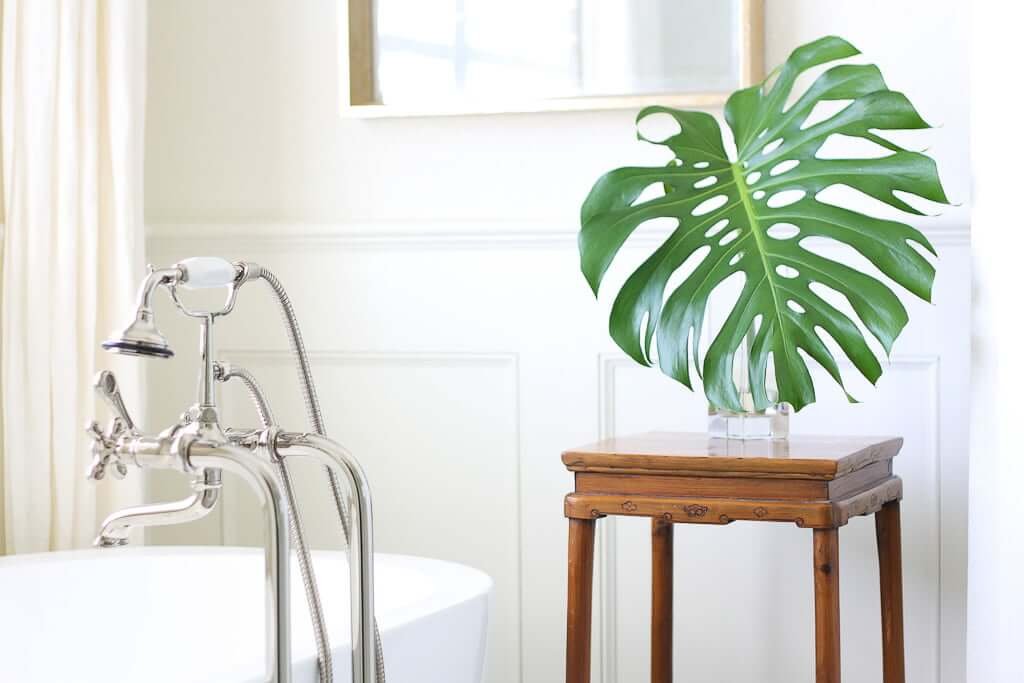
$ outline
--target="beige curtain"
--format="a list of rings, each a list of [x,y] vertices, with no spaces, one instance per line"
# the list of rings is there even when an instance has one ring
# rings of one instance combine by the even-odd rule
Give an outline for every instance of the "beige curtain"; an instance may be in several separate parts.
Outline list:
[[[97,522],[113,508],[136,500],[141,487],[137,471],[126,481],[95,484],[84,479],[89,452],[82,425],[96,417],[105,425],[110,413],[94,399],[90,382],[98,368],[114,368],[131,406],[140,406],[138,367],[101,353],[98,344],[118,323],[128,318],[143,259],[142,170],[145,81],[146,0],[2,0],[2,60],[0,78],[0,143],[2,147],[4,229],[0,348],[0,382],[3,426],[2,467],[4,550],[9,554],[88,546],[97,531]]]

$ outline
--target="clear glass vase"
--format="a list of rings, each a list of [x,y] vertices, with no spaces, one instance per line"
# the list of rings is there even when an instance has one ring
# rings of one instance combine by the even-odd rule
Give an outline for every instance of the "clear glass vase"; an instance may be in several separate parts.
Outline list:
[[[735,356],[733,367],[733,379],[740,396],[740,402],[744,410],[739,412],[709,405],[709,415],[708,430],[711,438],[744,439],[787,439],[789,435],[789,421],[791,406],[786,403],[772,403],[766,410],[756,411],[750,385],[750,365],[749,348],[753,335],[752,331],[746,335]],[[778,392],[773,367],[769,366],[766,378],[766,391],[771,402],[777,400]]]

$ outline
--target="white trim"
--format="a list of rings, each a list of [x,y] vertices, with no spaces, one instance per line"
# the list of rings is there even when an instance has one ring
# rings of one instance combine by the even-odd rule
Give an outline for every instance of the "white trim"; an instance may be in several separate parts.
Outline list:
[[[289,222],[155,222],[147,224],[147,240],[149,244],[185,243],[219,245],[230,242],[236,250],[241,244],[246,251],[280,251],[369,248],[455,249],[524,248],[576,248],[578,231],[575,220],[568,218],[564,220],[528,221],[424,221],[390,222],[379,221],[327,223]],[[929,221],[921,230],[937,247],[969,245],[970,231],[966,223],[940,219]],[[669,231],[642,231],[630,241],[630,245],[655,246],[663,243]]]

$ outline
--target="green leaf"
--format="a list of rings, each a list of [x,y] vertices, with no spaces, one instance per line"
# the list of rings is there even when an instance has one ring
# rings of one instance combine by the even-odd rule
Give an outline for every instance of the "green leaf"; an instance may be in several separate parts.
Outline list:
[[[928,128],[905,95],[889,90],[876,66],[842,63],[829,66],[795,99],[791,96],[798,77],[809,69],[858,55],[856,48],[838,37],[827,37],[797,48],[769,82],[737,91],[729,98],[724,112],[737,152],[730,159],[718,120],[706,113],[651,106],[638,114],[637,123],[654,114],[668,114],[679,124],[680,132],[662,141],[641,140],[666,147],[674,158],[668,166],[618,168],[598,179],[582,206],[579,245],[582,272],[596,296],[606,272],[631,234],[647,220],[675,218],[678,227],[627,279],[613,301],[609,324],[610,336],[632,358],[645,365],[658,364],[665,373],[692,388],[692,371],[703,377],[705,394],[714,406],[742,410],[732,371],[737,350],[748,339],[750,386],[756,408],[771,403],[766,380],[771,356],[779,399],[799,410],[816,399],[805,356],[823,367],[838,384],[843,384],[837,361],[824,341],[830,336],[862,376],[875,383],[883,370],[855,321],[822,298],[822,287],[845,296],[863,327],[888,351],[908,321],[906,309],[887,284],[809,249],[807,239],[832,240],[852,247],[894,282],[923,300],[930,300],[935,268],[913,245],[935,254],[927,239],[911,226],[820,201],[817,194],[831,186],[847,186],[905,213],[921,213],[905,200],[909,195],[948,204],[932,158],[903,148],[882,136],[885,131]],[[740,272],[744,283],[724,323],[701,358],[700,341],[709,299],[718,285]],[[818,157],[819,151],[832,134],[860,138],[880,147],[878,158],[836,159]],[[849,102],[825,120],[807,123],[818,103]],[[670,279],[692,257],[700,261],[672,291],[667,291]],[[663,196],[640,200],[651,186],[662,189]],[[784,226],[797,235],[790,237],[778,232]]]

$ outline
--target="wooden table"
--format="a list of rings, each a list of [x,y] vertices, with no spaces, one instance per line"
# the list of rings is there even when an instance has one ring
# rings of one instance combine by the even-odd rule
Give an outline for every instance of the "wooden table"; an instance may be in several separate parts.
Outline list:
[[[672,683],[672,617],[673,535],[674,523],[727,524],[738,520],[762,522],[790,522],[813,531],[813,568],[815,601],[816,683],[840,683],[839,530],[854,516],[874,514],[879,558],[884,683],[904,683],[904,664],[900,513],[902,481],[892,473],[892,460],[903,444],[900,438],[844,437],[792,437],[787,441],[748,441],[711,439],[704,433],[651,433],[606,440],[564,452],[561,460],[575,475],[575,490],[565,498],[565,514],[569,518],[566,683],[590,683],[593,552],[596,520],[609,515],[642,516],[652,519],[652,683]]]

